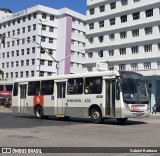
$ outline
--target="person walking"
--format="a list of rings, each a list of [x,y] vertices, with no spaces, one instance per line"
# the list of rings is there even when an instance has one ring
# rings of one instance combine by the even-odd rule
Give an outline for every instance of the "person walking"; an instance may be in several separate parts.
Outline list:
[[[152,108],[152,115],[155,111],[155,115],[157,111],[156,103]]]

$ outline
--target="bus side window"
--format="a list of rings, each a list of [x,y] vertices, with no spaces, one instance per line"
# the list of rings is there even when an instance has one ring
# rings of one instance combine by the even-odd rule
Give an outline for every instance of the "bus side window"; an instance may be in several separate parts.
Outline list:
[[[53,95],[54,89],[54,81],[52,80],[48,80],[44,81],[41,81],[41,93],[40,91],[41,95]]]
[[[13,96],[17,96],[18,94],[18,83],[14,83],[13,92]]]
[[[33,96],[37,95],[38,92],[39,94],[40,88],[40,81],[36,81],[32,82],[29,82],[28,85],[28,96]]]
[[[71,78],[73,79],[68,79],[67,90],[67,94],[82,94],[83,92],[83,78]]]
[[[3,85],[0,85],[0,91],[3,91]]]
[[[85,94],[101,94],[102,92],[102,77],[88,77],[86,78],[85,79],[85,87],[84,85],[85,90]]]

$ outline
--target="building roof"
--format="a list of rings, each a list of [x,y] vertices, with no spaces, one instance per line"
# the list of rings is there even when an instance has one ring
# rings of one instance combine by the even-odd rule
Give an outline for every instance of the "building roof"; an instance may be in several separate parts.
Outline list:
[[[5,8],[0,8],[0,11],[4,11],[6,13],[11,13],[13,12],[9,9]]]

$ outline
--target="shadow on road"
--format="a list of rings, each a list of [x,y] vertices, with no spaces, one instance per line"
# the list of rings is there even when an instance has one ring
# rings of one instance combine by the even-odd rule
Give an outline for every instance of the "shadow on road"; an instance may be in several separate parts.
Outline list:
[[[90,119],[74,118],[64,119],[66,118],[59,118],[51,117],[47,119],[35,119],[35,117],[33,116],[23,115],[25,116],[20,115],[16,115],[12,113],[0,113],[0,129],[6,129],[23,128],[37,127],[50,126],[70,126],[80,124],[93,124]],[[135,118],[134,120],[129,120],[125,123],[122,124],[116,121],[118,120],[114,119],[105,119],[102,124],[102,125],[107,126],[111,125],[120,126],[138,125],[143,124],[149,124],[146,122],[142,121],[138,121],[138,118],[135,122]]]

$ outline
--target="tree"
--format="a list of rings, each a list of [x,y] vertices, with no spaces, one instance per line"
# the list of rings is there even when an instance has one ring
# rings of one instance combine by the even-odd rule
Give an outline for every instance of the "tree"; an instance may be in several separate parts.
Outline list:
[[[0,71],[0,75],[3,75],[4,73],[1,69]]]

